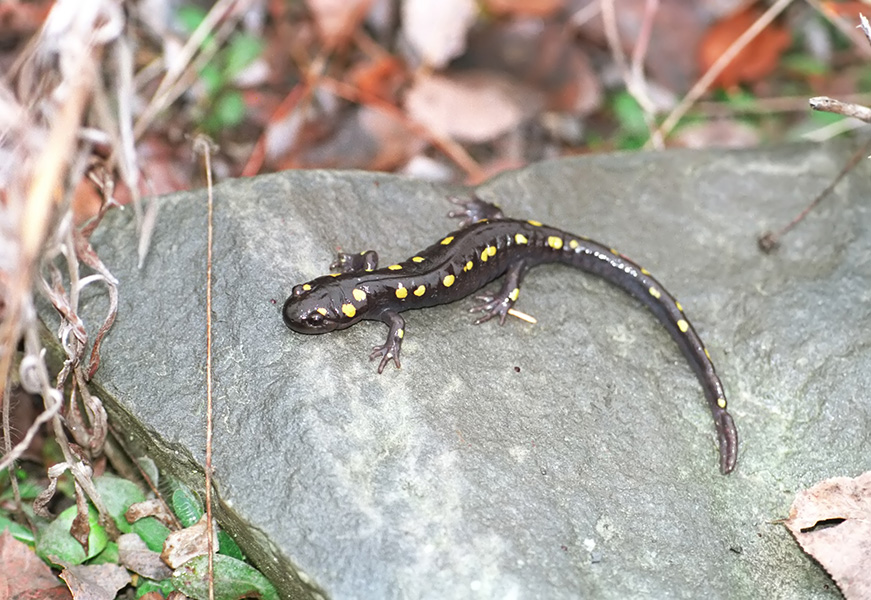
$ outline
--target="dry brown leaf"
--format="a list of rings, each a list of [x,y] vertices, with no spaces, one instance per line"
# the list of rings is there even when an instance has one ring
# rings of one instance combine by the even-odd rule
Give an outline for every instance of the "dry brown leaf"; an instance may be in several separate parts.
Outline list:
[[[804,550],[820,563],[834,579],[847,600],[855,600],[871,598],[871,534],[871,472],[867,472],[856,478],[839,477],[826,480],[807,490],[800,492],[792,504],[789,517],[784,523]]]
[[[196,524],[182,530],[171,532],[165,541],[163,551],[160,556],[166,564],[175,569],[197,556],[208,553],[207,518],[205,513]],[[217,534],[217,527],[214,527],[213,547],[216,551],[218,547]]]
[[[520,84],[498,74],[478,71],[449,75],[419,74],[405,98],[405,107],[412,119],[439,135],[462,141],[477,143],[489,141],[518,127],[521,123],[539,110],[543,102],[539,94]]]
[[[161,559],[159,554],[149,549],[143,540],[136,534],[122,534],[118,539],[118,546],[119,560],[127,569],[153,580],[162,580],[171,576],[172,571]]]
[[[363,95],[372,96],[392,103],[397,92],[407,79],[407,73],[403,64],[400,60],[392,56],[384,54],[372,60],[355,65],[350,71],[348,75],[351,82]]]
[[[47,565],[40,559],[32,549],[25,544],[15,539],[9,531],[5,530],[0,535],[0,593],[0,598],[12,598],[22,593],[53,588],[62,584]]]
[[[758,146],[761,141],[759,130],[755,127],[739,121],[723,119],[691,124],[681,128],[673,137],[673,141],[670,145],[689,148],[741,148]]]
[[[405,39],[420,57],[423,63],[434,68],[443,67],[453,58],[463,53],[466,45],[466,34],[477,18],[478,8],[474,0],[405,0],[402,4],[402,29]]]
[[[130,524],[140,519],[151,516],[156,518],[170,528],[178,527],[177,520],[170,512],[165,502],[159,499],[151,499],[141,502],[131,504],[125,514],[125,518]]]
[[[314,18],[320,37],[327,48],[343,45],[356,30],[372,4],[372,0],[307,0],[306,3]]]
[[[549,109],[557,111],[586,116],[601,108],[604,98],[604,93],[601,81],[586,53],[575,47],[569,47],[565,53],[564,58],[560,65],[555,67],[548,82],[547,101]]]
[[[308,144],[300,155],[280,163],[281,168],[357,168],[371,170],[391,170],[404,163],[424,146],[423,142],[397,115],[363,105],[356,109],[341,120],[336,134],[319,143]]]
[[[482,3],[488,12],[501,16],[520,17],[549,17],[555,14],[565,6],[565,0],[484,0]]]
[[[772,23],[747,45],[718,76],[712,85],[730,89],[740,83],[752,83],[762,80],[776,68],[783,53],[791,44],[791,34],[785,27]],[[752,6],[748,8],[742,8],[712,25],[703,37],[699,50],[699,64],[702,72],[706,72],[734,41],[738,39],[762,14],[762,8]]]
[[[60,576],[67,584],[74,600],[114,600],[117,592],[131,582],[129,574],[125,568],[115,564],[99,564],[97,565],[83,565],[69,566],[64,569]]]

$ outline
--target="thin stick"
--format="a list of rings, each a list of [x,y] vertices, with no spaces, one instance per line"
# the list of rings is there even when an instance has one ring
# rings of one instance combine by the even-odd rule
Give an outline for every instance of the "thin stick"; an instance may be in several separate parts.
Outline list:
[[[205,499],[207,522],[208,571],[209,577],[209,600],[214,600],[214,561],[213,528],[211,496],[212,450],[213,416],[212,373],[212,279],[213,253],[213,187],[211,165],[210,161],[211,143],[203,136],[199,136],[194,142],[194,149],[202,154],[207,183],[208,206],[207,217],[207,246],[206,319],[206,352],[207,356],[206,373],[206,389],[207,393],[205,479]]]
[[[614,59],[621,73],[627,91],[640,106],[650,135],[651,144],[658,149],[664,148],[664,139],[657,129],[655,119],[656,107],[647,92],[647,85],[643,71],[643,65],[651,36],[653,22],[659,6],[659,0],[646,0],[644,13],[640,31],[633,52],[631,65],[622,49],[617,23],[614,0],[602,0],[600,4],[605,34]]]
[[[713,82],[738,54],[788,6],[794,0],[778,0],[749,27],[739,38],[735,40],[696,83],[664,121],[657,131],[663,137],[667,136],[692,106],[708,89]]]
[[[867,123],[871,123],[871,108],[857,104],[847,103],[824,96],[810,98],[808,101],[812,109],[824,112],[830,112],[848,117],[852,117],[863,121]]]
[[[853,155],[831,183],[819,194],[815,197],[813,201],[784,227],[777,232],[767,231],[761,235],[757,242],[760,249],[764,252],[769,253],[775,249],[779,244],[781,238],[799,223],[812,211],[816,208],[819,203],[831,193],[835,187],[858,163],[871,149],[871,140],[864,143]]]

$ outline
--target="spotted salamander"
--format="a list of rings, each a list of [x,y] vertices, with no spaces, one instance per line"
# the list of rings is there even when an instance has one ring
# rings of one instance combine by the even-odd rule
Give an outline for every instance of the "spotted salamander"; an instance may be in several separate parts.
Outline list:
[[[461,219],[461,228],[403,262],[379,269],[376,251],[368,251],[357,254],[340,254],[331,267],[334,273],[294,287],[283,307],[283,320],[293,332],[318,334],[346,328],[364,319],[383,321],[390,328],[386,342],[373,349],[369,359],[380,357],[379,374],[392,359],[397,368],[406,325],[399,312],[454,302],[467,296],[504,274],[506,278],[497,294],[477,297],[482,302],[470,310],[482,313],[476,324],[498,317],[502,324],[517,301],[522,278],[531,267],[545,263],[563,263],[602,277],[641,301],[667,329],[680,348],[702,384],[715,423],[719,444],[721,470],[725,475],[735,468],[737,460],[737,430],[727,408],[724,390],[707,350],[686,316],[680,303],[646,270],[613,249],[581,236],[577,236],[537,222],[506,219],[495,205],[474,198],[466,201],[452,199],[461,209],[449,212],[449,216]]]

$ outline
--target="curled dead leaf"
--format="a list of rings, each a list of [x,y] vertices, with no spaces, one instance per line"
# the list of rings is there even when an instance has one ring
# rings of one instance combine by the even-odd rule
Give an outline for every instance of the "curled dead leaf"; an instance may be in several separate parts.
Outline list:
[[[172,572],[162,560],[159,554],[149,549],[144,541],[136,534],[122,534],[118,539],[118,548],[119,560],[127,569],[153,580],[160,580],[168,578]]]
[[[205,513],[196,524],[179,531],[171,532],[164,543],[164,549],[160,556],[163,561],[173,569],[177,568],[197,556],[208,553],[207,518]],[[213,529],[214,534],[213,545],[214,551],[218,550],[217,525]]]
[[[871,472],[867,472],[856,478],[838,477],[825,480],[809,489],[799,492],[791,507],[789,517],[784,523],[803,549],[821,564],[830,573],[847,600],[871,599],[871,571],[867,568],[871,563]]]
[[[478,14],[478,8],[474,0],[440,0],[436,2],[429,0],[405,0],[402,4],[402,29],[404,38],[417,53],[424,64],[434,68],[443,67],[453,58],[462,54],[466,46],[466,34],[475,22]]]
[[[177,527],[177,521],[168,508],[165,502],[159,499],[151,499],[141,502],[131,504],[125,514],[125,518],[130,524],[140,519],[151,516],[156,518],[170,528]]]
[[[413,120],[425,126],[436,134],[462,141],[477,143],[486,142],[516,128],[524,121],[539,110],[544,102],[540,94],[506,77],[494,73],[475,71],[451,75],[419,74],[405,97],[406,109]]]

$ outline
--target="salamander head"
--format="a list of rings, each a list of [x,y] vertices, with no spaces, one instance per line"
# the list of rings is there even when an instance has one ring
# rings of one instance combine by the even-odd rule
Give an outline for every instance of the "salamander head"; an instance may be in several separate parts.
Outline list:
[[[295,286],[284,304],[282,313],[285,324],[293,331],[306,334],[321,334],[348,327],[361,320],[365,307],[364,303],[345,298],[340,285],[332,279],[320,278],[309,283]],[[354,293],[355,298],[359,295]]]

